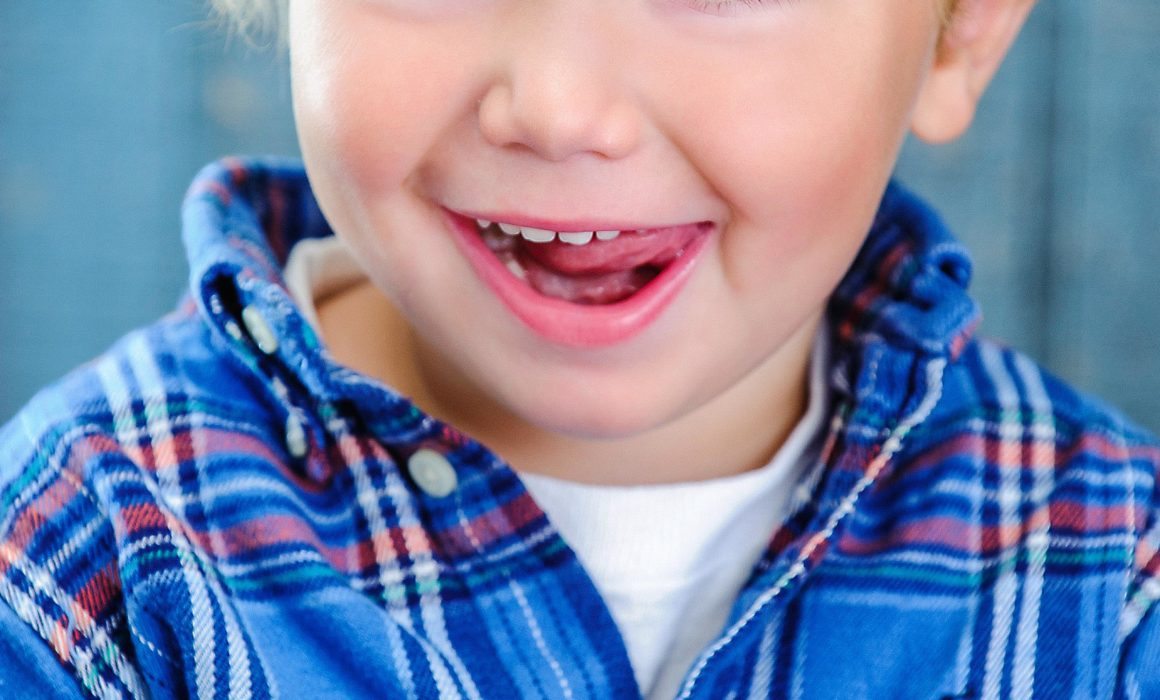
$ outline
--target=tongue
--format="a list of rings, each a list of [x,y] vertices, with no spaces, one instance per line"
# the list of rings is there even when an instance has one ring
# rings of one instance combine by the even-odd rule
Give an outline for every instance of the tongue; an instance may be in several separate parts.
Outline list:
[[[579,304],[593,305],[614,303],[632,295],[658,274],[659,268],[644,266],[601,274],[579,276],[562,274],[545,267],[531,259],[525,259],[523,265],[526,271],[526,281],[541,294]]]
[[[694,225],[625,232],[612,241],[594,241],[580,247],[557,240],[544,244],[531,243],[490,230],[483,235],[487,244],[505,264],[512,262],[518,263],[525,281],[543,295],[581,304],[611,304],[631,296],[650,281],[704,230],[702,226]]]

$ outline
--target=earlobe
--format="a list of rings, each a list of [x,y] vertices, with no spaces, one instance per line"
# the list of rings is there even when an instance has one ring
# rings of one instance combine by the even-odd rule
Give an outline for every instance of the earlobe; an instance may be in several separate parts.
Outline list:
[[[945,143],[960,137],[971,125],[979,101],[1037,0],[958,0],[954,17],[939,40],[930,70],[917,99],[911,126],[913,133],[922,140],[932,143]]]
[[[965,78],[963,66],[948,66],[935,64],[927,78],[919,95],[912,119],[911,131],[920,139],[933,145],[953,141],[965,132],[973,120],[978,97],[969,90],[970,81]]]

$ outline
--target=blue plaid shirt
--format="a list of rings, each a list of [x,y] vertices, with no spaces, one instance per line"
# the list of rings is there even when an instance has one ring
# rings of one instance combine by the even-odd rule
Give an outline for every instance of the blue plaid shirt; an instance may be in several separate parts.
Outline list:
[[[183,215],[193,286],[178,310],[42,393],[0,433],[0,697],[195,697],[638,698],[627,653],[610,614],[581,565],[511,470],[482,445],[430,417],[382,385],[334,363],[290,300],[279,270],[295,241],[330,234],[298,165],[289,163],[226,161],[206,169],[191,188]],[[834,340],[833,413],[825,448],[736,601],[726,626],[690,667],[681,698],[1160,698],[1160,523],[1157,518],[1158,441],[1076,393],[1017,353],[971,337],[979,314],[967,294],[968,258],[927,207],[892,184],[857,261],[833,296],[828,318]],[[415,479],[417,453],[454,469],[449,494]]]

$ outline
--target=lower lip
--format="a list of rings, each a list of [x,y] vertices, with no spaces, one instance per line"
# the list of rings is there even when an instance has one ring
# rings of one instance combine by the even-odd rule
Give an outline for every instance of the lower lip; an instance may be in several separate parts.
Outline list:
[[[675,299],[690,277],[711,235],[711,231],[698,237],[656,277],[633,295],[616,303],[604,305],[581,305],[543,295],[513,276],[485,244],[478,232],[474,221],[444,210],[447,221],[457,243],[480,277],[516,317],[540,336],[556,344],[580,348],[594,348],[610,346],[629,340],[650,326]]]

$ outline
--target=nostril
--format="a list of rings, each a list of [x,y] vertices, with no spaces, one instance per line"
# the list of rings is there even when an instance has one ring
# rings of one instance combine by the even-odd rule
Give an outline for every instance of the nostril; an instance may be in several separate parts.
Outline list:
[[[480,132],[489,143],[496,146],[507,146],[515,144],[518,140],[511,117],[506,113],[510,112],[511,92],[509,87],[505,85],[495,85],[485,96],[479,100],[477,117]]]

